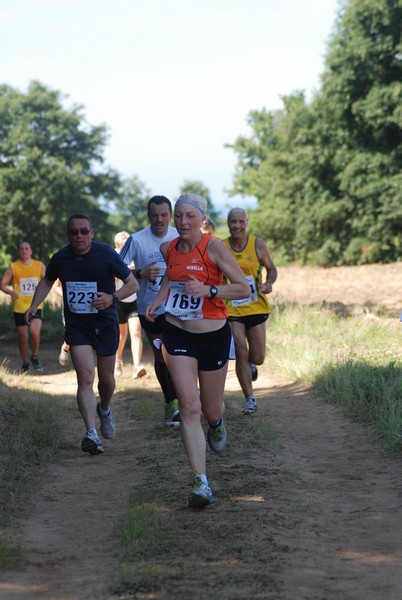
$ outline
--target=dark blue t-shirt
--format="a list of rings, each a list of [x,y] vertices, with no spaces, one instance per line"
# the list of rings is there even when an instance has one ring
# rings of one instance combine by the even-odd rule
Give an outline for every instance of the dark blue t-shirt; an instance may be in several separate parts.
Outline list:
[[[92,241],[92,246],[88,253],[80,255],[74,253],[72,247],[68,245],[53,255],[46,269],[46,278],[53,282],[59,278],[62,284],[64,307],[64,316],[67,324],[78,324],[84,320],[87,323],[103,325],[118,322],[116,306],[112,305],[104,310],[97,311],[90,306],[98,291],[110,294],[115,291],[115,277],[124,281],[130,274],[130,270],[125,264],[115,250],[106,244]]]

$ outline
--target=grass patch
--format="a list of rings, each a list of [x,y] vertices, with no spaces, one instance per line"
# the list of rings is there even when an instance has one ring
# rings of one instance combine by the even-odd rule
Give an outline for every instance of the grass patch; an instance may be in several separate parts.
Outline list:
[[[66,408],[52,396],[42,393],[29,378],[14,375],[0,366],[0,508],[0,528],[5,528],[8,524],[11,516],[23,500],[27,492],[37,485],[40,473],[46,463],[54,459],[59,449],[61,440],[60,432]],[[18,547],[3,541],[0,551],[0,568],[11,568],[22,561],[22,553]]]
[[[335,365],[327,365],[315,380],[314,385],[318,392],[328,401],[342,405],[349,414],[357,418],[360,422],[370,425],[378,438],[384,442],[387,448],[393,451],[402,451],[402,369],[394,361],[384,365],[376,365],[366,361],[348,360],[343,363]]]
[[[4,541],[0,541],[0,569],[6,570],[10,570],[17,569],[24,563],[25,559],[25,555],[20,545],[16,545],[12,543],[8,543]]]
[[[362,423],[369,424],[388,449],[398,451],[402,449],[402,392],[401,327],[398,319],[382,318],[377,315],[345,316],[336,314],[324,307],[293,305],[282,305],[273,315],[268,325],[267,364],[272,371],[287,378],[313,385],[323,400],[339,404]]]
[[[132,493],[130,499],[130,507],[121,528],[120,538],[121,540],[121,549],[119,555],[120,561],[131,560],[142,560],[152,556],[156,547],[163,553],[168,552],[167,535],[167,520],[164,516],[163,511],[163,506],[156,503],[154,497],[161,497],[161,486],[155,481],[149,481],[146,486],[141,486]]]
[[[294,380],[311,383],[327,364],[334,364],[356,358],[365,359],[376,364],[385,364],[400,357],[401,337],[399,320],[382,318],[370,319],[364,316],[344,317],[325,308],[296,305],[282,305],[275,310],[268,323],[267,338],[267,354],[266,363],[272,370]]]

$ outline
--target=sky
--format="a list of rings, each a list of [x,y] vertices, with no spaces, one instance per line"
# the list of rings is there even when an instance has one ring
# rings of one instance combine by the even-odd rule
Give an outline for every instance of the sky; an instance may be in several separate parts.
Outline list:
[[[31,80],[38,80],[49,88],[62,92],[64,106],[82,105],[84,118],[91,125],[107,124],[109,133],[108,144],[104,152],[105,162],[126,177],[137,176],[152,194],[162,194],[174,200],[185,180],[199,180],[210,189],[213,205],[223,211],[230,205],[254,206],[253,200],[229,197],[226,191],[232,187],[237,155],[224,144],[233,144],[238,136],[250,134],[247,124],[247,116],[251,110],[275,110],[282,106],[281,97],[297,90],[304,90],[308,101],[319,87],[327,45],[336,20],[339,0],[122,0],[3,0],[1,10],[2,31],[0,38],[0,81],[25,93]]]

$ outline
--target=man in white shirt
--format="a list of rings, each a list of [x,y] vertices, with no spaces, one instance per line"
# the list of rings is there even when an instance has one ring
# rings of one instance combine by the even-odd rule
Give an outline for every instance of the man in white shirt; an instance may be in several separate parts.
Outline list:
[[[159,249],[162,243],[175,239],[178,235],[176,228],[169,225],[172,217],[172,206],[170,200],[164,196],[153,196],[148,203],[148,212],[149,226],[131,235],[120,252],[120,256],[127,265],[134,261],[135,267],[134,274],[138,281],[137,303],[138,313],[141,325],[147,336],[154,354],[154,364],[155,372],[165,398],[165,411],[164,422],[166,426],[175,427],[180,426],[178,403],[175,390],[169,373],[159,348],[155,347],[154,340],[161,338],[164,320],[164,304],[159,308],[157,317],[153,323],[145,318],[146,307],[151,304],[157,295],[166,269],[166,263]]]

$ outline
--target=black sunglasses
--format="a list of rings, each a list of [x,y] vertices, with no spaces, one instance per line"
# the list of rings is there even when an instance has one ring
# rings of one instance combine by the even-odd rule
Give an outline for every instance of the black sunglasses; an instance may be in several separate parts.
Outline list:
[[[68,235],[75,236],[76,236],[79,234],[83,235],[87,235],[90,233],[91,229],[87,228],[79,228],[75,229],[71,229],[67,230]]]

